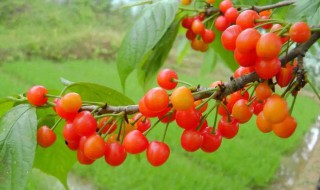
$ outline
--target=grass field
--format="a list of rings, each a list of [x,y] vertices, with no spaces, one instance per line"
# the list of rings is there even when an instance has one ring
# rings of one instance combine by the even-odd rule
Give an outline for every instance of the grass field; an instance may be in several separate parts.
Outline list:
[[[182,130],[174,124],[170,125],[166,141],[171,146],[171,154],[169,160],[164,166],[157,168],[152,167],[147,163],[144,153],[138,159],[130,154],[122,166],[115,168],[108,166],[103,159],[97,161],[91,166],[83,166],[76,164],[71,172],[89,181],[98,189],[198,189],[231,190],[235,189],[239,190],[267,186],[279,167],[282,156],[290,153],[298,146],[303,135],[314,121],[319,112],[319,105],[307,97],[299,96],[293,114],[298,122],[298,127],[294,135],[289,139],[279,139],[272,134],[263,134],[259,132],[254,123],[255,118],[248,124],[241,126],[238,136],[231,140],[223,140],[222,145],[216,153],[208,154],[199,151],[195,153],[186,153],[180,146],[180,137]],[[61,89],[62,85],[58,82],[60,76],[72,81],[89,81],[105,85],[121,91],[120,81],[113,61],[106,62],[97,60],[79,61],[71,61],[63,63],[56,63],[44,60],[34,60],[32,61],[22,61],[10,62],[0,65],[0,97],[23,92],[27,90],[31,85],[38,84],[44,85],[50,88]],[[133,73],[127,82],[126,94],[137,102],[143,94],[143,90],[138,85],[135,73]],[[216,79],[214,73],[203,76],[195,75],[191,77],[179,72],[180,78],[195,84],[200,84],[207,86]],[[150,133],[149,140],[160,139],[164,129],[164,125],[159,125]],[[44,183],[42,188],[49,189],[57,189],[52,184]],[[37,179],[32,176],[31,181],[37,184]],[[35,185],[29,184],[29,189],[34,189]],[[213,115],[209,120],[209,124],[213,123]]]

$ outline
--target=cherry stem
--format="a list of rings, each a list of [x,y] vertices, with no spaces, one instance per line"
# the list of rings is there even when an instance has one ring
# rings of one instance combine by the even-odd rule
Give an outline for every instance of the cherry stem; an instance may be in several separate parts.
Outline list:
[[[120,139],[121,134],[123,127],[123,118],[121,118],[120,124],[120,128],[118,132],[117,138],[116,138],[118,142],[119,140],[121,145],[122,144],[123,138]]]
[[[320,101],[320,95],[318,91],[314,85],[310,80],[307,80],[307,82],[310,86]]]
[[[193,86],[193,85],[185,81],[180,80],[178,79],[172,78],[172,82],[174,82],[184,84],[189,86]]]
[[[159,123],[162,119],[166,117],[167,116],[164,116],[162,117],[158,120],[147,130],[143,133],[146,137],[148,133]]]
[[[297,96],[295,95],[294,94],[293,99],[290,109],[290,115],[291,115],[296,101]]]
[[[212,99],[216,94],[217,93],[212,93],[212,95],[211,95],[204,101],[196,107],[196,110],[198,110],[211,100],[212,100]]]
[[[215,107],[217,108],[216,109],[214,121],[212,128],[213,126],[213,128],[211,132],[211,134],[215,134],[216,129],[217,125],[216,127],[218,115],[218,109],[217,105],[220,103],[216,103]]]
[[[164,142],[165,138],[167,133],[168,127],[170,123],[168,123],[170,122],[166,123],[166,125],[164,133],[162,138],[162,142]]]
[[[129,124],[134,125],[140,120],[141,117],[142,119],[143,115],[141,114],[131,123]]]
[[[99,130],[98,133],[101,134],[102,132],[109,123],[113,120],[113,116],[111,116],[103,125]],[[109,130],[111,128],[110,126]],[[112,123],[112,125],[113,125],[113,124]]]
[[[285,26],[281,28],[280,32],[276,35],[281,36],[282,36],[287,32],[289,27],[292,25],[290,24],[286,24]]]
[[[258,98],[255,97],[253,98],[249,101],[247,105],[248,107],[252,105],[252,103]]]
[[[64,87],[59,94],[60,97],[63,95],[69,86],[69,85],[65,86]]]
[[[57,98],[61,98],[61,96],[59,95],[45,94],[46,97]]]
[[[9,96],[6,98],[15,102],[21,102],[27,100],[27,98],[23,97],[25,98],[17,98],[10,96]]]
[[[274,24],[276,22],[271,21],[269,22],[268,20],[264,20],[266,21],[262,23],[261,21],[261,24],[258,25],[253,28],[256,29],[263,26],[270,24]]]
[[[96,105],[103,106],[106,104],[102,102],[86,101],[82,101],[83,104],[89,104]]]
[[[203,21],[201,22],[204,24],[221,13],[218,13],[220,12],[216,13],[210,16]]]
[[[282,24],[286,24],[288,23],[284,21],[279,19],[268,19],[267,21],[269,22]],[[266,19],[255,19],[254,22],[257,23],[262,23],[266,22]]]
[[[59,118],[57,122],[52,126],[51,130],[54,131],[55,129],[62,120],[62,118]]]

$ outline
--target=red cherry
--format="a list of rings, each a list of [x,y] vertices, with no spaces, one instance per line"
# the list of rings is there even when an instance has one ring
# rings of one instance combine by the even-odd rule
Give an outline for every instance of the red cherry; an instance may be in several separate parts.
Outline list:
[[[158,85],[163,88],[167,90],[171,90],[175,88],[177,86],[177,82],[173,82],[173,79],[178,79],[178,76],[176,72],[170,69],[163,69],[158,73],[157,80]]]
[[[146,152],[147,158],[149,163],[153,166],[159,166],[165,163],[169,157],[170,153],[170,149],[168,145],[163,142],[156,141],[152,141],[149,145]]]
[[[125,148],[117,142],[113,142],[113,143],[107,145],[107,148],[105,154],[105,160],[109,165],[114,166],[118,166],[122,164],[125,160],[127,155]]]
[[[41,106],[45,104],[47,102],[48,98],[47,99],[46,94],[48,94],[48,92],[46,88],[42,86],[38,85],[30,88],[27,93],[27,99],[29,103],[35,106]]]
[[[70,141],[79,141],[81,136],[78,135],[76,131],[76,129],[73,124],[72,122],[67,122],[63,128],[63,135],[65,140],[69,142]]]
[[[93,134],[96,130],[97,126],[97,123],[95,119],[92,114],[88,111],[83,111],[79,113],[78,113],[74,119],[73,122],[73,124],[75,128],[78,135],[83,136],[89,136]]]
[[[178,125],[179,126],[185,129],[196,129],[196,128],[200,123],[201,115],[199,111],[197,111],[193,106],[192,108],[184,111],[177,111],[176,116],[176,121]]]
[[[83,151],[86,157],[91,158],[89,159],[95,160],[105,155],[106,149],[106,143],[100,135],[96,134],[89,136],[84,143],[84,146]]]
[[[203,140],[203,144],[202,142],[201,149],[205,152],[213,152],[217,150],[220,146],[222,141],[222,137],[220,131],[218,130],[215,131],[215,134],[211,134],[212,128],[213,127],[207,127],[205,131],[206,132],[202,132]]]
[[[240,26],[236,25],[231,25],[233,26],[229,26],[225,31],[224,30],[221,36],[221,42],[223,46],[226,50],[234,50],[236,47],[236,40],[238,36],[241,32],[242,30]]]
[[[203,137],[199,131],[191,130],[184,130],[184,131],[181,136],[181,145],[185,150],[189,152],[193,152],[197,150],[201,147],[203,141]]]
[[[54,143],[56,139],[56,135],[52,129],[51,129],[47,126],[44,126],[40,127],[37,131],[37,141],[40,146],[46,148],[50,146]]]
[[[238,132],[239,128],[239,123],[234,118],[230,116],[230,122],[227,116],[223,116],[218,123],[218,129],[221,133],[221,135],[225,138],[230,139],[236,136]]]
[[[129,153],[133,154],[137,154],[143,152],[146,148],[147,150],[148,144],[148,139],[138,130],[134,130],[130,132],[125,136],[125,137],[123,141],[123,145],[126,151]]]
[[[260,78],[265,79],[269,79],[273,77],[280,71],[281,67],[281,63],[279,59],[278,58],[274,58],[276,59],[266,60],[260,59],[256,62],[255,67],[256,72],[259,76]]]

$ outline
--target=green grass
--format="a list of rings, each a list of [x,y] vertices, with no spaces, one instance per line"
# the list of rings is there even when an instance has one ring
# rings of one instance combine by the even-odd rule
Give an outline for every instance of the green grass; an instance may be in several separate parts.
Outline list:
[[[232,140],[223,140],[222,145],[217,152],[209,154],[199,151],[195,153],[188,153],[182,150],[179,140],[182,130],[174,124],[170,125],[166,140],[171,148],[171,154],[167,163],[158,168],[151,167],[147,162],[144,153],[138,158],[129,154],[123,165],[115,168],[108,166],[103,159],[96,161],[92,166],[83,166],[76,164],[71,172],[88,180],[99,189],[210,189],[239,190],[267,186],[274,176],[281,162],[282,157],[290,153],[300,144],[302,136],[309,128],[319,113],[319,105],[307,97],[299,96],[293,114],[298,122],[298,127],[294,135],[288,139],[281,139],[272,134],[261,134],[254,123],[255,117],[247,125],[242,125],[238,135]],[[31,61],[22,61],[6,63],[0,66],[0,98],[9,95],[24,92],[32,85],[41,84],[53,89],[61,89],[62,85],[58,82],[60,76],[72,81],[87,81],[102,84],[121,91],[120,81],[113,61],[105,62],[100,60],[76,61],[70,61],[62,64],[43,60],[35,60]],[[143,89],[137,85],[136,73],[134,73],[128,78],[126,94],[137,102],[143,94]],[[196,84],[207,86],[215,79],[213,73],[205,76],[179,74],[180,78]],[[149,140],[161,139],[164,128],[162,124],[150,132]],[[28,190],[39,186],[34,185],[38,177],[37,173],[31,176]],[[213,124],[213,115],[209,120],[209,124]],[[47,185],[46,189],[53,189],[52,185]]]

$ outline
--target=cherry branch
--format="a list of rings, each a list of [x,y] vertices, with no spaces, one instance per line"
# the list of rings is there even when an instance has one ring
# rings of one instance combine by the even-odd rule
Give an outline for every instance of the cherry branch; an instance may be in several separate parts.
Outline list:
[[[288,1],[284,1],[270,5],[262,6],[254,6],[256,5],[252,6],[252,8],[251,9],[257,12],[260,12],[266,10],[273,9],[281,7],[290,5],[295,3],[295,0],[286,0]]]
[[[260,79],[256,72],[251,73],[235,79],[233,79],[228,82],[223,83],[223,85],[219,86],[220,89],[216,91],[212,90],[212,88],[199,87],[194,89],[194,92],[193,92],[195,100],[204,99],[210,97],[214,92],[213,99],[220,100],[228,95],[237,91],[245,87],[246,84],[257,81]],[[287,62],[291,61],[299,56],[303,57],[308,50],[320,37],[320,32],[314,32],[308,41],[299,45],[293,49],[286,55],[280,57],[281,64],[284,66]],[[97,106],[91,105],[93,106],[83,106],[81,110],[86,110],[90,111],[97,110],[97,114],[116,113],[124,112],[127,114],[133,114],[139,112],[139,108],[138,105],[118,106],[106,105],[102,107],[97,109]]]

